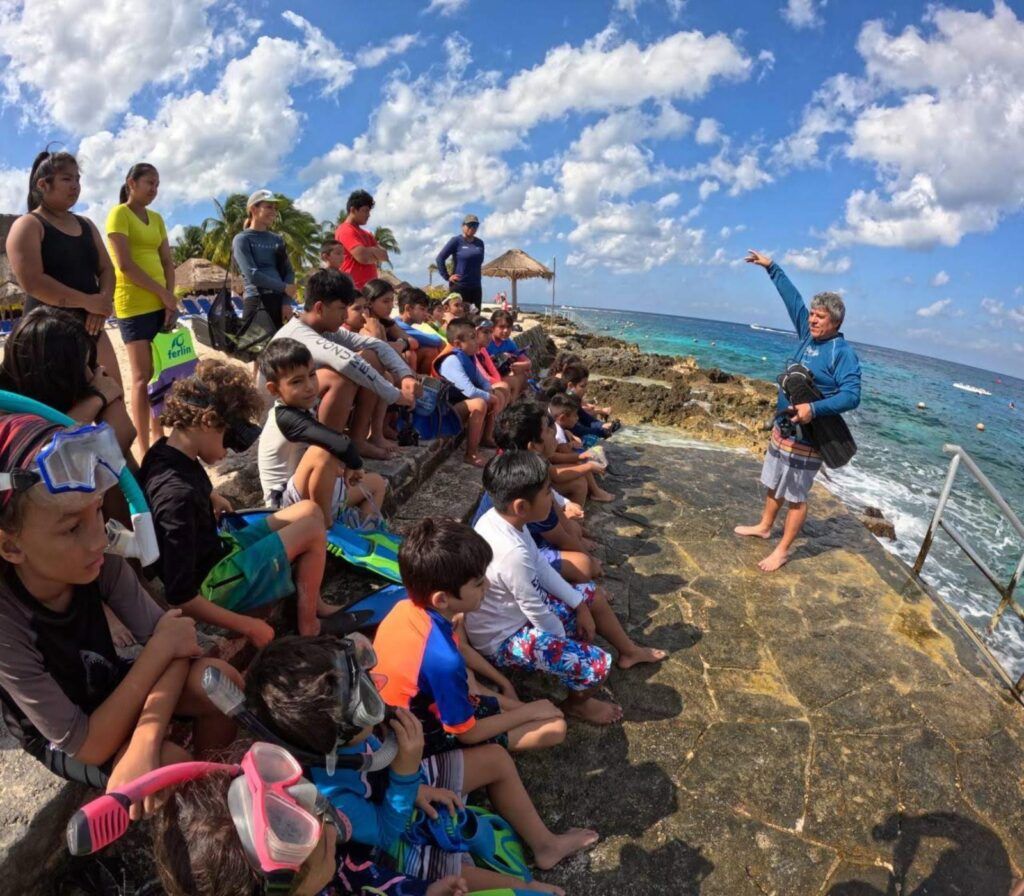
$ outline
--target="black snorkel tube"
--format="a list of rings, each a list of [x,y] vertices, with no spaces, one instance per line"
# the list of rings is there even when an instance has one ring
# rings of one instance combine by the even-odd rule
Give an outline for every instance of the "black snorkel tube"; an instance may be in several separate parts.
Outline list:
[[[299,763],[308,767],[323,767],[329,764],[325,756],[294,747],[267,727],[245,704],[245,697],[242,691],[216,667],[208,666],[203,673],[201,681],[204,692],[218,709],[262,740],[281,746],[294,756]],[[372,753],[335,755],[334,766],[366,772],[375,772],[390,766],[398,752],[398,743],[395,733],[390,730],[381,747]],[[333,774],[333,769],[328,769],[328,774]]]

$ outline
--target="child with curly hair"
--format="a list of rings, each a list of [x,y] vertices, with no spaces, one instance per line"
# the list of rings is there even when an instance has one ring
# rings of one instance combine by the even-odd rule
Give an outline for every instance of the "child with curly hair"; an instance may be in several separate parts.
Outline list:
[[[320,619],[336,611],[319,597],[326,559],[326,536],[321,510],[312,500],[300,501],[232,534],[218,533],[218,516],[233,509],[227,499],[216,492],[202,464],[214,464],[226,456],[225,435],[253,429],[264,404],[245,369],[218,360],[201,360],[194,375],[174,383],[159,422],[173,431],[149,448],[141,468],[142,483],[154,517],[161,558],[148,572],[162,576],[166,600],[194,619],[240,633],[260,648],[274,639],[274,629],[264,621],[245,614],[296,592],[299,632],[312,635],[320,632]],[[290,566],[295,563],[295,583]]]

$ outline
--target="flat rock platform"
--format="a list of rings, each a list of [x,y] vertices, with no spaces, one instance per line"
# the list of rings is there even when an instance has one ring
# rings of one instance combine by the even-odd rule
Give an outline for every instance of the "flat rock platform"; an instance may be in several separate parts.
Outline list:
[[[771,543],[734,536],[732,526],[757,519],[763,498],[757,483],[759,464],[749,455],[711,447],[657,444],[652,431],[630,430],[608,447],[613,471],[606,482],[620,500],[588,513],[588,528],[601,540],[614,604],[637,638],[671,651],[663,665],[613,671],[607,688],[626,711],[624,725],[600,729],[576,723],[557,750],[519,758],[520,770],[543,815],[554,828],[596,826],[603,838],[595,849],[544,876],[575,894],[701,894],[705,896],[948,894],[1005,896],[1024,863],[1024,711],[990,675],[965,637],[895,559],[825,489],[815,489],[809,522],[792,561],[778,573],[764,575],[755,566]],[[522,690],[540,693],[532,680]]]

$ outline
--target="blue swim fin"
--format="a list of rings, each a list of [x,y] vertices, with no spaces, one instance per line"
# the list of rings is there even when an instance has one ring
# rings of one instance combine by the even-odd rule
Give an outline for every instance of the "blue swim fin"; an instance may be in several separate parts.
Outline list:
[[[401,541],[400,537],[384,530],[372,530],[366,533],[358,532],[336,521],[327,532],[327,549],[329,553],[357,567],[369,570],[395,583],[401,583],[397,554]],[[259,521],[275,511],[268,508],[257,508],[232,512],[224,515],[221,520],[221,528],[229,532],[238,530]]]
[[[378,625],[398,602],[408,597],[406,589],[400,585],[389,585],[377,591],[356,600],[345,608],[345,612],[360,615],[360,628]]]

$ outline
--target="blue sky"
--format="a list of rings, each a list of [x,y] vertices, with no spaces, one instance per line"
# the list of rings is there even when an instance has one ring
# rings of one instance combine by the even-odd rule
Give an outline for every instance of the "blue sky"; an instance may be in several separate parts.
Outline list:
[[[391,226],[403,248],[396,272],[418,283],[425,280],[427,264],[467,210],[479,214],[490,257],[516,245],[547,263],[557,257],[559,302],[783,325],[782,308],[762,275],[739,262],[749,245],[772,253],[806,294],[837,288],[848,301],[847,336],[1024,375],[1024,267],[1018,261],[1024,233],[1024,16],[1018,4],[912,2],[617,0],[563,3],[424,0],[376,4],[183,0],[161,5],[134,0],[0,0],[0,211],[20,211],[32,156],[50,139],[77,151],[84,170],[83,211],[102,220],[129,165],[143,159],[159,166],[163,182],[156,206],[173,226],[200,222],[211,211],[210,197],[267,186],[293,196],[319,218],[334,217],[349,191],[364,186],[378,197],[373,222]],[[522,299],[544,301],[546,286],[525,284]]]

